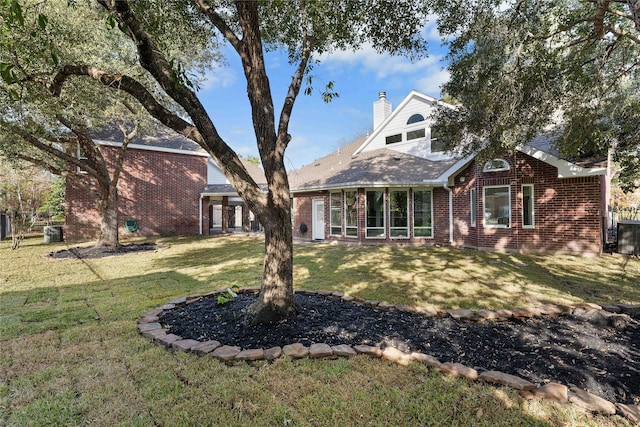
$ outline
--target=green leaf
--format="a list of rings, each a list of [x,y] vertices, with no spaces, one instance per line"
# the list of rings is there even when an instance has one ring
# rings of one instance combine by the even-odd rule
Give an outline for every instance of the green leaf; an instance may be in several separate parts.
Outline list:
[[[0,63],[0,77],[9,85],[13,84],[17,82],[17,79],[14,70],[14,65],[9,63]]]
[[[114,15],[112,14],[108,16],[105,23],[107,28],[107,29],[111,30],[115,28],[116,26],[116,20]]]
[[[20,26],[24,26],[24,17],[22,12],[22,8],[18,0],[9,0],[9,16],[11,22],[17,22]]]
[[[55,66],[57,67],[58,66],[60,62],[59,57],[54,51],[51,51],[51,57],[53,61]]]
[[[46,15],[40,14],[38,16],[38,23],[39,27],[43,30],[45,29],[48,23],[48,19]]]

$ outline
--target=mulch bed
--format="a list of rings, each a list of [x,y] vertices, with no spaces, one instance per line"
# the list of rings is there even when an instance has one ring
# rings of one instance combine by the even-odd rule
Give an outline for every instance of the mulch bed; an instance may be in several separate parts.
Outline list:
[[[553,381],[575,386],[614,402],[640,404],[640,325],[637,316],[616,315],[604,317],[593,310],[586,309],[554,317],[479,322],[430,317],[417,313],[380,310],[315,295],[295,294],[298,315],[276,324],[250,326],[246,321],[247,308],[255,300],[256,295],[240,294],[235,300],[219,305],[215,297],[207,297],[193,303],[164,312],[159,321],[171,333],[200,341],[213,340],[245,349],[278,347],[297,342],[308,346],[315,343],[358,345],[363,344],[384,348],[390,345],[406,352],[415,351],[431,355],[443,362],[456,362],[473,367],[479,371],[496,370],[519,376],[537,384]]]
[[[115,248],[103,247],[78,247],[61,250],[49,253],[48,257],[52,259],[92,259],[123,255],[144,251],[156,250],[159,247],[153,243],[143,243],[139,244],[131,244],[121,245]]]

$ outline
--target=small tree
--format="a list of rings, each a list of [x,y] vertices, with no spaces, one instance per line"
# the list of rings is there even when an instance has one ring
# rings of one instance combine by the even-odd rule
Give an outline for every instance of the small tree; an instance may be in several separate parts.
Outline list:
[[[32,227],[37,218],[38,209],[43,203],[52,186],[50,174],[43,170],[32,166],[24,162],[17,162],[9,163],[6,159],[0,158],[0,203],[0,207],[8,212],[11,223],[12,249],[17,249],[22,241],[26,232]]]

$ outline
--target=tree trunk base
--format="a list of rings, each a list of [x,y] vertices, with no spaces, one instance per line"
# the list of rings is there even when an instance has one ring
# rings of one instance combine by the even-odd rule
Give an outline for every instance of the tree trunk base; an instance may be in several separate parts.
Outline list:
[[[289,304],[284,307],[280,307],[274,304],[267,304],[259,299],[250,306],[248,316],[248,323],[252,325],[267,323],[275,323],[286,319],[298,313],[295,301]]]

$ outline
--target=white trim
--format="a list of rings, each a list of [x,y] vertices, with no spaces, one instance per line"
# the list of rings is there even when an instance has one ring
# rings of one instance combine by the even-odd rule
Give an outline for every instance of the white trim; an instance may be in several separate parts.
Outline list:
[[[335,236],[340,237],[343,235],[344,229],[343,222],[344,224],[344,197],[342,191],[334,191],[329,193],[329,236]],[[334,226],[332,223],[333,218],[332,213],[334,207],[332,203],[333,199],[333,195],[340,195],[340,202],[338,206],[340,209],[340,231],[338,234],[334,234],[332,230]]]
[[[533,147],[526,145],[521,145],[516,148],[519,151],[546,163],[556,167],[558,170],[558,178],[568,178],[593,176],[606,175],[607,171],[607,167],[591,168],[584,168],[575,164],[559,158],[553,155]]]
[[[478,214],[477,205],[477,190],[474,186],[472,189],[471,187],[469,192],[470,202],[470,227],[477,227],[477,212]]]
[[[414,239],[434,239],[434,229],[433,206],[433,187],[416,187],[412,188],[411,195],[411,220],[410,222],[413,235],[412,235]],[[430,228],[431,234],[430,236],[417,236],[415,232],[416,227],[415,224],[415,196],[416,192],[426,192],[427,190],[430,194],[430,209],[431,227],[418,227],[421,228]]]
[[[202,235],[203,233],[203,229],[202,225],[203,219],[203,209],[202,211],[203,197],[204,197],[201,193],[199,200],[199,219],[200,217],[199,224],[199,234]]]
[[[495,158],[495,159],[488,160],[483,166],[482,172],[485,173],[490,173],[495,172],[506,171],[510,170],[510,165],[507,160],[499,158]],[[489,167],[487,166],[493,163],[494,162],[499,162],[504,166],[496,168]]]
[[[325,202],[324,198],[313,198],[312,201],[312,240],[325,240],[325,227],[326,223],[325,210],[324,204]],[[317,218],[317,214],[318,210],[317,205],[321,202],[322,204],[322,214],[323,218],[322,223],[322,229],[315,227],[319,221]],[[320,235],[322,237],[316,237]]]
[[[359,194],[358,189],[347,189],[343,191],[343,199],[344,221],[344,237],[346,238],[355,239],[359,238]],[[347,220],[347,200],[346,193],[351,192],[355,194],[356,223],[355,227],[356,233],[355,235],[348,235],[347,230],[354,229],[354,226],[349,226],[346,224]]]
[[[386,188],[372,188],[368,189],[366,187],[364,192],[365,198],[365,209],[364,213],[365,223],[364,222],[365,239],[386,239],[387,235],[386,231],[387,227],[386,202],[387,193]],[[368,226],[368,219],[367,215],[368,213],[367,192],[379,192],[381,191],[383,196],[382,205],[383,220],[382,222],[383,236],[375,236],[369,237],[368,234],[369,227]],[[371,227],[372,230],[376,230],[382,227]]]
[[[535,229],[535,193],[534,184],[521,184],[522,204],[522,229]],[[525,210],[524,197],[524,187],[531,187],[531,219],[532,225],[525,225],[524,222],[525,218],[524,214]]]
[[[355,151],[352,156],[355,157],[360,153],[381,133],[388,123],[392,121],[404,108],[412,99],[417,98],[421,99],[426,102],[429,102],[433,104],[450,106],[434,98],[416,91],[412,90],[403,100],[390,115],[375,128],[372,133]],[[451,108],[455,108],[452,105]],[[407,126],[405,122],[405,127]]]
[[[488,228],[512,228],[512,215],[513,217],[511,202],[511,185],[507,184],[505,185],[501,185],[483,186],[483,204],[482,213],[483,227]],[[509,201],[508,199],[509,217],[509,222],[507,225],[501,224],[487,224],[486,219],[486,189],[495,188],[504,188],[504,187],[508,188],[508,193]]]
[[[409,193],[409,188],[388,188],[389,200],[388,206],[389,210],[389,239],[410,239],[411,223],[411,215],[409,207],[410,205]],[[406,231],[406,236],[392,236],[392,228],[397,229],[402,229],[402,227],[392,227],[391,220],[391,192],[403,192],[403,190],[406,195],[407,222]]]
[[[134,149],[178,154],[198,156],[201,157],[212,157],[204,151],[196,151],[176,149],[153,146],[144,145],[140,144],[129,144],[126,149]],[[98,145],[108,146],[115,147],[121,147],[122,143],[118,142],[102,140],[93,140]]]

